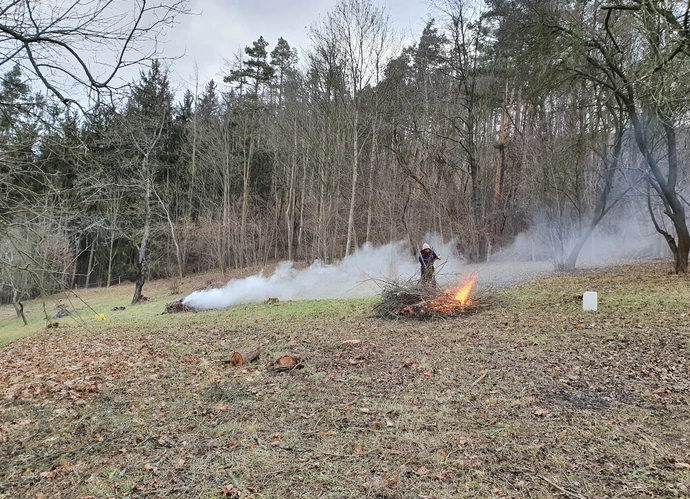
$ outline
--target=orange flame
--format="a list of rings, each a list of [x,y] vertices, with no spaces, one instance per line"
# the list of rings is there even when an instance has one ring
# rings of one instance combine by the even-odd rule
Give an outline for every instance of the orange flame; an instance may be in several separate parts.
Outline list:
[[[463,280],[454,290],[450,291],[453,295],[453,299],[458,302],[462,306],[467,306],[472,304],[471,295],[476,285],[478,275],[474,273],[471,273],[463,279]]]
[[[478,275],[473,272],[464,278],[460,283],[446,290],[436,299],[426,304],[427,308],[434,310],[443,314],[449,315],[460,312],[464,312],[466,308],[472,305],[471,295],[477,283]]]

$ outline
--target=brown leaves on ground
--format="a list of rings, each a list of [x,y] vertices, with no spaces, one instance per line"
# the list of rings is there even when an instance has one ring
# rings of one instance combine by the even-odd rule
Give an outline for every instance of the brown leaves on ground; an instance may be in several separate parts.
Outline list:
[[[366,317],[368,310],[347,316],[337,313],[277,324],[251,325],[238,334],[231,313],[213,327],[186,328],[176,326],[177,315],[167,316],[165,323],[128,330],[94,331],[60,327],[0,349],[0,498],[29,497],[341,497],[344,489],[354,496],[401,498],[510,497],[682,497],[690,494],[690,348],[687,279],[667,275],[660,264],[559,276],[504,293],[494,308],[470,316],[434,323],[385,321]],[[266,361],[233,368],[222,362],[235,347],[253,342],[267,343],[274,361],[284,352],[300,351],[308,360],[302,369],[272,370]],[[598,313],[585,313],[574,298],[585,289],[597,289],[603,300]]]

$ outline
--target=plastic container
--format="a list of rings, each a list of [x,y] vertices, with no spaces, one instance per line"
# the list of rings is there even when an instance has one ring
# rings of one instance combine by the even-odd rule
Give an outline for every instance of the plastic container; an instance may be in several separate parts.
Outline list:
[[[583,310],[587,311],[589,310],[593,311],[597,311],[597,307],[598,301],[597,292],[588,291],[583,294]]]

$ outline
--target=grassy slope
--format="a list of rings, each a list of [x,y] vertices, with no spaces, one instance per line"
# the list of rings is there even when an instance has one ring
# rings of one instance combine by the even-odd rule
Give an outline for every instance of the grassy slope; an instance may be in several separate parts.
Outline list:
[[[436,322],[384,321],[370,317],[371,301],[318,301],[252,305],[198,314],[159,315],[171,297],[165,287],[149,291],[153,302],[110,313],[112,306],[127,305],[131,287],[94,291],[84,297],[96,311],[106,313],[107,322],[95,322],[89,309],[86,326],[64,317],[59,328],[46,330],[38,320],[28,336],[0,349],[0,498],[41,497],[547,497],[689,497],[690,491],[690,354],[690,289],[687,276],[671,276],[664,264],[646,264],[557,276],[503,292],[494,308],[475,315]],[[233,349],[261,341],[265,352],[258,363],[239,370],[222,363]],[[265,364],[285,352],[301,352],[307,367],[287,373],[273,373]],[[601,301],[597,313],[581,311],[581,292],[598,290]],[[4,324],[12,320],[10,310],[0,317],[0,336],[14,334]]]

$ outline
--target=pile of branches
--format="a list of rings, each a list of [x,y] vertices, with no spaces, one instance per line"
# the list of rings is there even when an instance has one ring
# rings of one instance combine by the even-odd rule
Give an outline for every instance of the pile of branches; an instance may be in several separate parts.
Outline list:
[[[187,305],[182,302],[182,300],[176,300],[166,305],[166,309],[165,313],[169,314],[178,313],[197,312],[199,311],[195,308]]]
[[[472,293],[471,299],[466,305],[454,300],[452,293],[441,289],[434,285],[425,285],[415,282],[398,283],[394,282],[385,282],[381,295],[381,301],[375,305],[374,310],[376,316],[386,319],[415,318],[421,320],[428,320],[453,317],[474,313],[489,307],[492,303],[491,293],[487,290]]]

